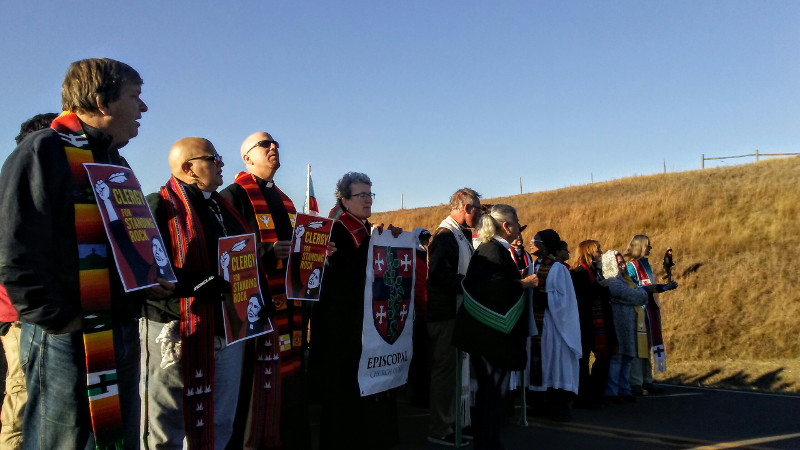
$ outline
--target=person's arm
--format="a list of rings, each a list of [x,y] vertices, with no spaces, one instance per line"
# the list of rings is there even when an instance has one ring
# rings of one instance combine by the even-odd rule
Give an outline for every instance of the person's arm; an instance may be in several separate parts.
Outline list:
[[[38,325],[51,334],[77,330],[80,326],[80,316],[77,250],[73,253],[66,250],[70,245],[75,245],[75,228],[70,171],[60,140],[56,134],[44,132],[23,142],[7,159],[0,174],[0,208],[3,212],[3,229],[0,235],[0,283],[5,287],[21,321]]]
[[[641,306],[646,304],[648,299],[648,291],[644,288],[631,288],[623,281],[616,278],[609,279],[609,289],[612,303],[636,306]]]

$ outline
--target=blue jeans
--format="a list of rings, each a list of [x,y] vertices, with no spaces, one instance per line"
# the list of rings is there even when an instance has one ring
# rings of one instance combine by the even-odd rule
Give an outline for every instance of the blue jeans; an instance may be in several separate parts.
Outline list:
[[[630,370],[631,362],[634,358],[625,355],[615,354],[610,359],[608,381],[605,395],[610,396],[631,396],[631,389],[629,381]]]
[[[23,323],[20,340],[20,363],[25,373],[28,395],[23,424],[23,449],[95,449],[89,409],[83,335],[81,331],[57,335],[45,332],[36,325]],[[125,323],[115,323],[113,328],[115,357],[118,379],[118,388],[126,448],[135,449],[139,447],[138,436],[139,410],[138,386],[139,364],[138,334],[135,320]]]

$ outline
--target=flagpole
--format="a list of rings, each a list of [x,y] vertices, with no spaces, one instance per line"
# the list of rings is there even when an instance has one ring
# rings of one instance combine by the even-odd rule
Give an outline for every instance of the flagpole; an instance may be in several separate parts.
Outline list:
[[[310,162],[307,166],[307,178],[306,195],[304,209],[304,213],[309,215],[310,211],[310,179],[311,181],[310,174],[311,169],[310,164]]]

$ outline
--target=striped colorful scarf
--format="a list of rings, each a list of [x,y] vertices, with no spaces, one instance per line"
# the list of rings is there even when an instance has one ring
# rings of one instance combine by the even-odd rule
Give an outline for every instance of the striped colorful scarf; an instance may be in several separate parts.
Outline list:
[[[549,258],[542,258],[539,262],[536,273],[538,280],[538,285],[533,291],[533,301],[532,299],[534,320],[538,331],[537,335],[531,337],[531,357],[529,377],[530,377],[529,386],[541,386],[543,382],[543,375],[541,341],[545,311],[547,308],[547,301],[546,280],[550,269],[555,261]]]
[[[648,296],[648,301],[645,311],[650,332],[650,340],[651,350],[655,363],[654,372],[658,373],[666,371],[666,358],[662,332],[660,308],[658,301],[657,294],[653,293]],[[651,275],[643,263],[642,259],[630,261],[636,272],[637,278],[640,286],[644,286],[653,285],[652,279]]]
[[[90,414],[97,449],[122,449],[124,445],[121,411],[119,402],[113,338],[109,276],[109,257],[104,257],[105,268],[79,268],[80,297],[83,317],[83,331],[87,373],[87,384]],[[79,255],[94,249],[107,255],[108,242],[102,220],[84,164],[94,162],[93,154],[76,113],[66,111],[59,116],[51,123],[51,128],[58,132],[63,143],[71,174],[73,198],[75,213],[75,229]]]

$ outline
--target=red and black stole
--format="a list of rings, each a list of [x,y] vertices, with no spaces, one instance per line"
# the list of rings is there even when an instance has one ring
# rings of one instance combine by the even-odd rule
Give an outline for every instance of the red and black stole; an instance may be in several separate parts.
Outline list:
[[[651,342],[651,349],[656,365],[656,372],[660,372],[666,370],[665,355],[665,349],[663,341],[661,322],[660,307],[657,300],[657,294],[653,293],[648,296],[648,302],[646,308],[646,314],[649,327]],[[640,286],[646,286],[654,284],[650,276],[640,259],[630,261],[636,272],[637,278]]]
[[[63,143],[71,174],[75,219],[75,228],[79,257],[90,249],[104,252],[105,267],[98,268],[94,265],[89,267],[79,264],[80,299],[82,308],[84,345],[87,371],[87,385],[92,426],[97,449],[108,449],[123,448],[124,442],[121,413],[118,394],[111,314],[111,296],[109,278],[110,256],[107,252],[108,242],[102,220],[84,164],[94,162],[93,154],[76,113],[66,111],[59,116],[51,123],[51,128],[58,132]]]
[[[267,273],[270,292],[276,307],[276,313],[273,323],[276,329],[274,333],[261,336],[255,339],[256,351],[259,355],[253,385],[254,396],[252,400],[245,442],[246,448],[271,448],[280,447],[281,443],[279,429],[281,402],[281,379],[298,373],[301,365],[303,340],[302,336],[303,324],[303,313],[298,301],[291,305],[287,301],[285,291],[286,266],[282,260],[278,260],[276,268]],[[273,243],[279,241],[272,214],[266,200],[254,176],[246,172],[239,172],[234,181],[244,189],[253,208],[259,230],[260,243]],[[291,200],[278,187],[272,185],[280,197],[293,226],[296,218],[296,210]],[[280,358],[271,360],[267,357],[271,349],[280,349]],[[270,390],[264,389],[269,384]]]
[[[607,345],[607,338],[605,329],[602,305],[601,300],[597,295],[592,300],[592,319],[594,339],[594,346],[593,350],[596,355],[608,356]],[[590,284],[594,285],[596,281],[596,276],[592,267],[585,263],[581,263],[581,267],[586,271]]]
[[[337,201],[337,205],[333,207],[329,213],[329,218],[333,219],[345,226],[353,240],[356,248],[358,248],[365,238],[369,236],[369,230],[370,224],[357,218],[350,213],[342,206]]]
[[[512,246],[509,250],[513,259],[519,270],[522,277],[524,278],[526,275],[525,271],[528,268],[532,261],[531,255],[527,252],[523,250],[522,256],[517,255],[517,253]]]
[[[186,435],[190,448],[210,448],[214,446],[213,417],[214,354],[215,308],[219,307],[218,302],[198,300],[194,297],[180,298],[181,318],[180,322],[182,354],[181,360],[184,386],[183,412]],[[203,273],[216,273],[218,268],[210,266],[210,261],[216,261],[216,249],[207,249],[204,228],[184,188],[178,180],[172,177],[159,192],[164,201],[172,247],[172,260],[176,267]],[[215,192],[211,197],[233,217],[237,219],[244,230],[247,226],[230,204]],[[253,392],[254,399],[263,394],[264,388]],[[254,379],[263,383],[264,371],[261,367],[261,379],[257,374]],[[269,350],[259,352],[259,359]],[[269,359],[273,360],[273,355],[269,354]]]

